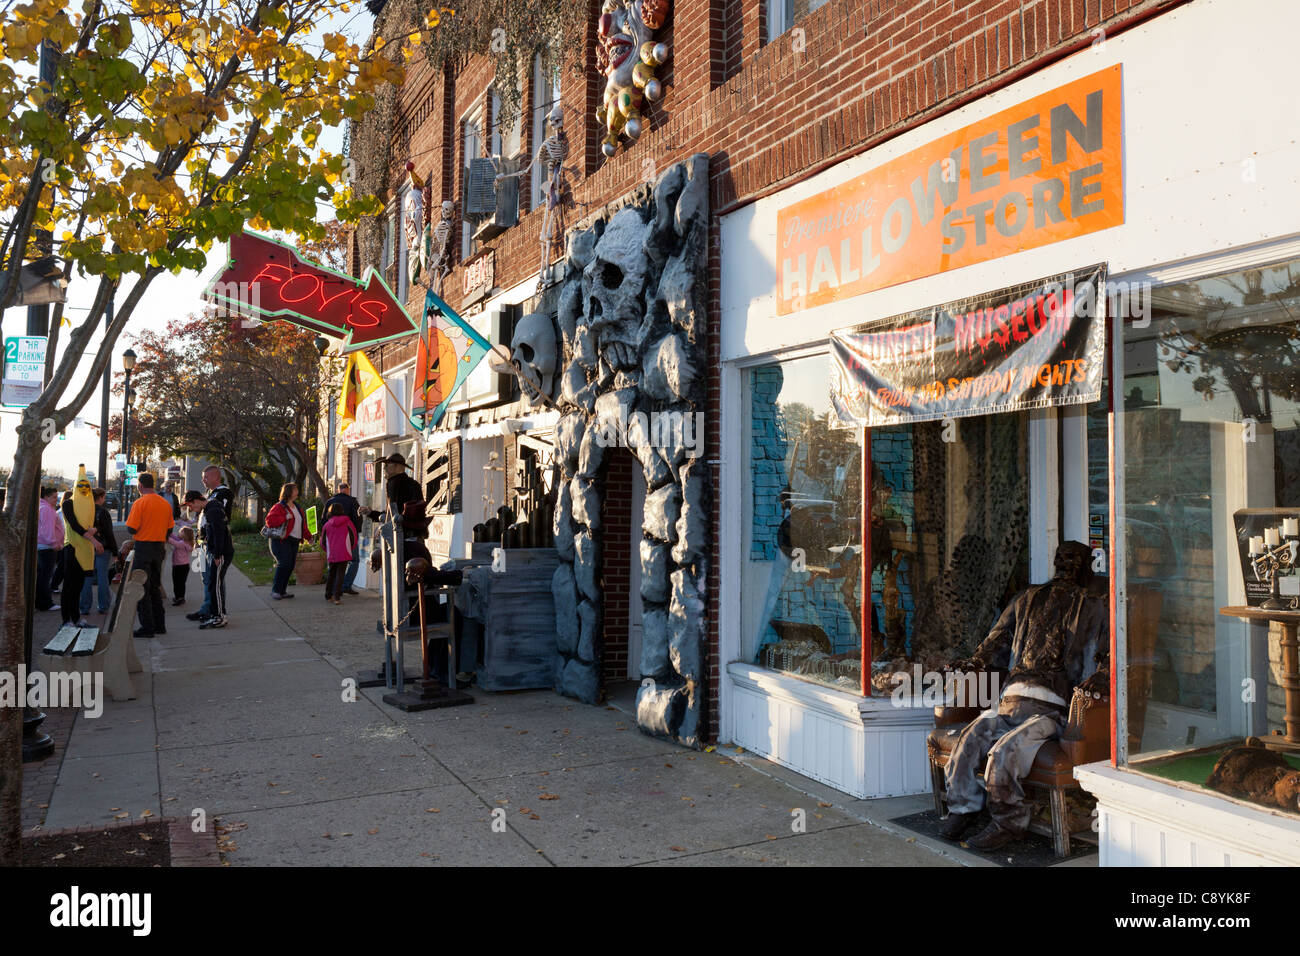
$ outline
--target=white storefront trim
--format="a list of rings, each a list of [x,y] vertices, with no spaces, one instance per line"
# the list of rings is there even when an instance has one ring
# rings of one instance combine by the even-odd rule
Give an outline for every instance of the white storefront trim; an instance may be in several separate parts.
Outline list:
[[[1074,768],[1081,786],[1098,799],[1100,866],[1111,866],[1300,866],[1300,819],[1244,803],[1230,797],[1112,767],[1103,762]]]
[[[924,793],[930,788],[925,740],[933,725],[933,707],[896,706],[890,697],[863,698],[857,694],[825,687],[758,666],[736,662],[728,665],[731,704],[730,737],[739,746],[861,799]]]

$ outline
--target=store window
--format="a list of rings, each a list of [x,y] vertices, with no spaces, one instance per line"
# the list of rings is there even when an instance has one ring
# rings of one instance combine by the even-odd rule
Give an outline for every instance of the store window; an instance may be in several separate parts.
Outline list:
[[[409,248],[408,238],[408,229],[405,222],[407,206],[413,191],[409,185],[400,190],[397,206],[402,222],[400,227],[396,229],[397,254],[396,261],[397,265],[395,288],[398,302],[406,302],[408,291],[409,268],[408,257],[414,251]]]
[[[824,6],[830,0],[768,0],[768,39],[772,42],[796,25],[800,20]]]
[[[1270,578],[1269,559],[1279,556],[1283,567],[1296,554],[1280,515],[1259,520],[1278,531],[1258,572],[1249,554],[1241,510],[1300,508],[1300,260],[1157,287],[1151,295],[1151,320],[1123,325],[1123,385],[1114,401],[1121,406],[1124,449],[1121,518],[1125,545],[1127,705],[1122,711],[1123,757],[1135,768],[1190,785],[1209,787],[1221,756],[1250,736],[1270,744],[1267,758],[1281,771],[1300,768],[1300,741],[1287,742],[1283,627],[1232,611],[1268,597],[1248,596],[1248,584]],[[1211,788],[1266,805],[1274,805],[1272,785],[1225,791],[1221,773]]]
[[[1014,413],[871,430],[872,489],[871,598],[866,617],[872,640],[873,686],[879,694],[894,688],[893,674],[919,663],[927,671],[969,654],[984,637],[1011,596],[1028,583],[1028,413]],[[834,428],[828,393],[826,355],[754,367],[747,372],[749,434],[742,600],[742,660],[855,692],[860,688],[862,600],[861,588],[862,430]]]

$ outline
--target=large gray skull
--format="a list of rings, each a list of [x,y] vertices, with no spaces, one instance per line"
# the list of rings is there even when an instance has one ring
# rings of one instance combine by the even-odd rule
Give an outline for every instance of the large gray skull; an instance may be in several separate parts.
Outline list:
[[[587,325],[596,333],[599,352],[612,369],[632,369],[638,367],[639,332],[644,316],[644,292],[648,267],[643,247],[649,226],[642,221],[638,212],[629,206],[614,215],[595,247],[593,258],[584,270],[583,283]]]
[[[543,405],[543,397],[551,398],[557,364],[557,344],[555,331],[550,316],[544,313],[531,313],[522,317],[516,327],[511,343],[512,363],[519,372],[518,376],[529,406]]]

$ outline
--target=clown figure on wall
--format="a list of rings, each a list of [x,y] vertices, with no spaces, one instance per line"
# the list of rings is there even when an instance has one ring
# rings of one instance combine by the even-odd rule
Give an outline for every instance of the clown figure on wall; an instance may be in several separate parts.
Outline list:
[[[602,143],[602,152],[607,158],[615,155],[620,137],[626,136],[629,141],[638,140],[642,130],[641,108],[644,100],[657,101],[663,96],[662,83],[654,73],[669,57],[667,43],[653,41],[653,36],[667,21],[671,8],[671,0],[604,0],[598,27],[597,68],[608,78],[596,119],[607,131]]]

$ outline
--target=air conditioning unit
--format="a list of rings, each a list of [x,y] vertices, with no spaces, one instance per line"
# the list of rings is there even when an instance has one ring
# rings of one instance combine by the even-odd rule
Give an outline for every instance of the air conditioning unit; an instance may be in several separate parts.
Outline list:
[[[519,178],[512,178],[502,181],[499,186],[495,186],[495,178],[498,173],[497,165],[491,159],[476,159],[471,162],[467,201],[475,204],[469,214],[483,217],[474,230],[473,235],[476,240],[488,240],[518,224]],[[514,173],[518,167],[518,159],[498,160],[501,174]],[[482,185],[485,177],[486,188]]]

